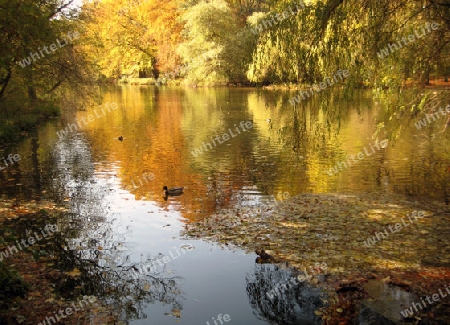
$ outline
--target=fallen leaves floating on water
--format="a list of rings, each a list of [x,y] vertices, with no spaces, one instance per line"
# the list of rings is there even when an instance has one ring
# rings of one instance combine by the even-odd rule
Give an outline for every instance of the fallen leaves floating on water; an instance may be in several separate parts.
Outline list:
[[[433,292],[432,287],[437,288],[448,282],[450,269],[450,224],[448,207],[430,202],[418,202],[399,195],[366,194],[361,196],[330,194],[303,194],[274,205],[235,208],[218,212],[206,219],[186,225],[183,234],[187,237],[201,238],[205,240],[229,247],[235,246],[251,251],[262,248],[275,256],[277,261],[285,261],[300,270],[313,268],[316,263],[326,263],[328,269],[320,274],[325,280],[318,281],[319,276],[311,278],[310,282],[323,286],[330,293],[330,304],[327,310],[314,312],[329,324],[347,324],[349,319],[356,316],[358,310],[356,303],[365,296],[361,284],[371,277],[386,278],[390,283],[410,283],[409,289],[429,294]],[[414,211],[422,211],[426,217],[409,220],[406,216],[411,216]],[[430,269],[438,275],[434,278],[423,279],[423,272]],[[392,227],[399,223],[402,227],[398,232]],[[345,278],[350,279],[353,284],[345,286]],[[368,238],[377,239],[371,244],[367,242]],[[407,282],[405,277],[412,279]]]
[[[26,249],[20,250],[3,261],[4,267],[14,269],[28,285],[28,290],[23,297],[16,296],[10,309],[0,309],[0,319],[10,319],[10,324],[35,324],[42,323],[48,317],[53,316],[56,310],[70,308],[79,301],[77,290],[63,291],[68,294],[68,298],[62,297],[58,288],[58,284],[67,283],[67,279],[81,275],[80,270],[76,268],[68,272],[64,272],[59,269],[55,268],[57,257],[51,255],[54,236],[43,237],[41,231],[45,224],[57,224],[56,216],[62,216],[66,209],[46,202],[34,202],[20,203],[12,201],[2,200],[0,204],[1,239],[6,246],[17,244],[16,240],[25,239],[33,235],[39,241]],[[96,324],[114,324],[115,320],[110,315],[108,307],[103,306],[94,296],[89,296],[90,303],[81,310],[75,310],[71,317],[64,320],[64,324],[71,325],[86,323],[90,321]],[[40,234],[39,239],[36,234]]]
[[[179,318],[181,317],[181,313],[180,310],[176,309],[175,309],[170,312],[172,313],[165,313],[165,315],[169,316],[173,316]]]
[[[74,268],[73,270],[69,272],[65,272],[65,274],[70,275],[68,276],[75,277],[81,275],[80,269],[79,271],[77,268]]]
[[[334,274],[365,270],[391,268],[420,269],[423,261],[431,258],[442,267],[442,260],[437,249],[450,251],[450,237],[443,234],[450,234],[450,224],[447,216],[435,215],[431,218],[418,219],[395,233],[387,230],[415,211],[424,211],[425,215],[430,215],[439,211],[439,207],[418,204],[401,197],[385,196],[325,195],[303,194],[273,206],[249,207],[225,210],[201,221],[186,225],[184,235],[229,245],[231,244],[251,250],[261,247],[274,253],[277,257],[288,261],[295,267],[303,266],[310,267],[319,262],[327,263],[329,272]],[[377,235],[382,238],[369,247],[365,243],[366,239]],[[383,239],[379,233],[388,231],[388,235]]]

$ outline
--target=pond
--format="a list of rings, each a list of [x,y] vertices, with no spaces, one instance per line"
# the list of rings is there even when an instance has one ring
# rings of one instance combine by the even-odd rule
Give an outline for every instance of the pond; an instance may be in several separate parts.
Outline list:
[[[388,115],[393,100],[389,97],[374,98],[370,91],[356,91],[346,97],[337,91],[317,96],[294,107],[289,104],[290,93],[255,89],[233,88],[188,89],[146,86],[101,89],[103,105],[76,112],[66,112],[61,120],[50,121],[23,142],[6,150],[5,154],[20,154],[21,160],[2,173],[2,198],[52,200],[66,206],[70,212],[65,214],[63,231],[69,250],[80,260],[90,261],[90,271],[105,274],[90,285],[92,292],[116,307],[121,319],[131,324],[321,324],[314,311],[323,305],[324,293],[305,282],[289,281],[298,277],[298,272],[279,265],[255,263],[256,254],[233,247],[180,236],[186,224],[206,218],[221,210],[239,207],[264,207],[303,193],[364,193],[371,192],[398,193],[442,202],[450,198],[448,137],[441,135],[442,121],[431,122],[421,128],[416,127],[413,120]],[[184,195],[163,197],[162,187],[184,187]],[[295,283],[284,287],[274,298],[266,293],[281,283]]]

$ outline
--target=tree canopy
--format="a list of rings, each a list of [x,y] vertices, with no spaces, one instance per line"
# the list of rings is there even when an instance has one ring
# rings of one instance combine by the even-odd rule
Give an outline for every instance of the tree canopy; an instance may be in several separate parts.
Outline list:
[[[91,44],[101,70],[106,77],[118,78],[122,75],[158,77],[161,72],[177,77],[184,74],[190,83],[223,81],[265,83],[311,83],[319,81],[340,69],[348,69],[351,73],[351,82],[364,86],[397,86],[409,79],[426,85],[432,73],[449,75],[450,3],[445,0],[421,1],[399,0],[366,0],[360,1],[322,0],[288,1],[252,0],[170,1],[162,3],[153,0],[141,1],[104,1],[86,4],[84,9],[86,20],[92,37]]]
[[[71,8],[71,0],[24,1],[12,0],[0,2],[0,26],[2,30],[0,53],[0,97],[23,94],[31,101],[60,95],[66,84],[79,86],[91,81],[111,80],[116,81],[142,77],[168,80],[182,77],[190,84],[226,82],[238,82],[259,84],[278,83],[312,84],[332,75],[339,70],[349,69],[351,84],[367,87],[397,87],[409,82],[426,85],[432,76],[448,77],[450,71],[450,2],[446,0],[364,0],[360,1],[326,0],[170,0],[162,2],[155,0],[118,0],[87,1],[79,11]],[[64,46],[50,47],[66,39]]]
[[[44,99],[57,93],[68,80],[72,83],[72,87],[86,82],[86,72],[89,64],[84,60],[83,55],[76,46],[81,38],[82,31],[76,20],[76,13],[69,8],[72,1],[47,0],[38,2],[29,0],[23,1],[12,0],[0,2],[0,27],[2,31],[1,35],[0,58],[0,98],[7,96],[21,97],[23,92],[32,103],[39,99]]]

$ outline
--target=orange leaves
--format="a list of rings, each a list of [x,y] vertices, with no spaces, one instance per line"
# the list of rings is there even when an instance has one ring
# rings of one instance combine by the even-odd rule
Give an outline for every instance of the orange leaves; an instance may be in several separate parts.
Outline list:
[[[116,77],[120,75],[127,75],[131,77],[137,77],[140,72],[150,73],[155,67],[155,62],[162,70],[171,70],[178,64],[175,49],[180,40],[181,26],[178,19],[180,13],[176,2],[171,0],[162,2],[155,0],[149,0],[138,2],[123,0],[121,1],[103,1],[94,5],[86,3],[84,12],[88,17],[86,25],[87,34],[91,36],[85,50],[100,67],[105,75],[109,77]]]

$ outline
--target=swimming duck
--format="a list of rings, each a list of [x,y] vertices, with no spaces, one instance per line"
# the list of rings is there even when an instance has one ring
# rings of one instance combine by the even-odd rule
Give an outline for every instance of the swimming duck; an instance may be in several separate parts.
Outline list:
[[[123,136],[119,136],[118,139],[119,141],[123,141],[124,137],[123,139]]]
[[[173,188],[169,189],[168,188],[167,186],[164,186],[163,189],[164,196],[177,196],[182,194],[183,192],[184,187]]]

